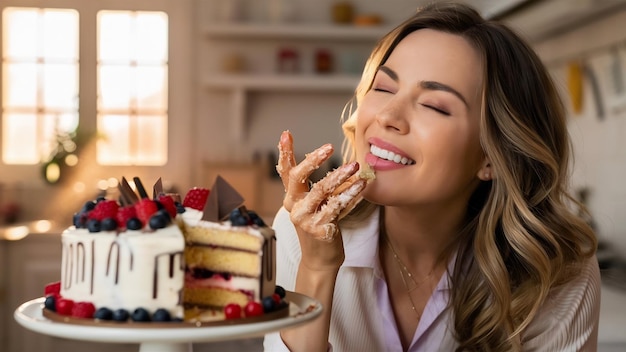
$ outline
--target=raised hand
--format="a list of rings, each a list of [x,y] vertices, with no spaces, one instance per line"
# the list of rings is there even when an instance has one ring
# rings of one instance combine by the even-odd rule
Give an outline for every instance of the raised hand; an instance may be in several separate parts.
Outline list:
[[[279,151],[279,157],[277,169],[285,188],[286,195],[283,202],[284,207],[290,212],[291,219],[298,230],[316,239],[326,241],[332,241],[339,232],[337,222],[344,211],[354,205],[355,201],[366,185],[366,181],[356,176],[359,166],[356,162],[348,163],[328,173],[323,179],[309,187],[309,176],[331,157],[334,148],[329,144],[324,145],[307,155],[301,163],[297,165],[293,151],[293,138],[289,132],[285,131],[281,135],[278,147]]]

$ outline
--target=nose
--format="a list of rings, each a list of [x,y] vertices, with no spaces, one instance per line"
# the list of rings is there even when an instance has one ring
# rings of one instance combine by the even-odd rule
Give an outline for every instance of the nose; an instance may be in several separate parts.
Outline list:
[[[404,134],[408,133],[409,129],[409,124],[407,119],[410,102],[405,98],[400,95],[395,95],[392,99],[388,101],[376,115],[376,119],[379,124],[386,129],[390,129],[396,131],[397,133]]]

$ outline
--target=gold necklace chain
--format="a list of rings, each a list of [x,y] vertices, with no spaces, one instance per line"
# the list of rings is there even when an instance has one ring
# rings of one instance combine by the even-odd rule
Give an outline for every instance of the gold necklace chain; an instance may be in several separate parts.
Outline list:
[[[387,243],[398,266],[399,272],[407,293],[410,302],[413,310],[417,316],[418,320],[422,319],[421,318],[421,314],[417,310],[414,303],[412,297],[410,293],[419,287],[424,283],[433,275],[435,269],[434,265],[430,272],[422,279],[418,282],[416,282],[414,277],[407,267],[402,261],[399,257],[392,244],[383,227],[381,232]],[[409,288],[409,283],[405,277],[405,274],[413,284],[413,286]]]

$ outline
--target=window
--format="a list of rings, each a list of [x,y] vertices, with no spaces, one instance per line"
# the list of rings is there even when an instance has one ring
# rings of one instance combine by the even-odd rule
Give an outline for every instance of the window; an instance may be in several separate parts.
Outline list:
[[[58,137],[72,133],[78,127],[78,14],[75,10],[67,9],[5,8],[2,15],[3,29],[3,47],[2,68],[3,72],[2,127],[2,161],[8,164],[37,164],[48,159],[58,146]]]
[[[3,86],[2,113],[2,161],[6,164],[37,164],[48,161],[58,148],[72,147],[59,142],[68,140],[79,126],[79,41],[97,41],[96,67],[90,62],[82,72],[97,80],[97,96],[80,95],[80,101],[96,108],[95,122],[87,125],[97,127],[96,162],[101,165],[163,165],[167,162],[168,84],[168,17],[164,12],[148,11],[99,11],[96,18],[83,19],[97,23],[97,38],[79,38],[79,13],[73,9],[7,7],[2,12],[3,33],[2,82]],[[94,119],[93,114],[80,119]]]
[[[99,164],[136,165],[163,165],[167,160],[167,107],[168,48],[167,44],[168,30],[167,14],[160,12],[120,11],[100,11],[98,15],[98,85],[97,122],[99,137],[97,147],[97,159]]]

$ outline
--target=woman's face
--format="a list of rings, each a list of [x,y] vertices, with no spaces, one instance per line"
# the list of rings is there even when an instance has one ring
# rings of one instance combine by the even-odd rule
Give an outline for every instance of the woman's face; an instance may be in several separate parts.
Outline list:
[[[371,89],[360,102],[356,123],[355,148],[358,162],[370,164],[376,172],[376,180],[369,185],[364,194],[367,199],[377,204],[392,205],[443,205],[461,201],[465,202],[480,181],[479,172],[486,163],[479,141],[479,125],[483,69],[478,52],[461,36],[428,29],[423,29],[411,33],[400,42],[377,72]]]

